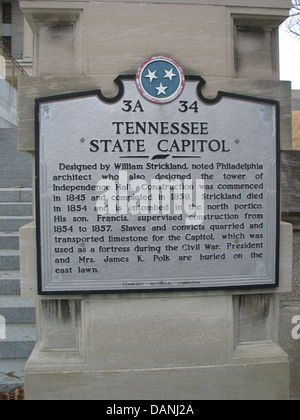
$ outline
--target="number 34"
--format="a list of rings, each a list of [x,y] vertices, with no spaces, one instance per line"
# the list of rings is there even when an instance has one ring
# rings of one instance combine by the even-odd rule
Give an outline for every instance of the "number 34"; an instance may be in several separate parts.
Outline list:
[[[195,101],[191,104],[187,101],[180,101],[180,104],[179,111],[183,113],[187,112],[188,110],[192,110],[196,113],[198,113],[199,112],[198,103],[199,102]]]

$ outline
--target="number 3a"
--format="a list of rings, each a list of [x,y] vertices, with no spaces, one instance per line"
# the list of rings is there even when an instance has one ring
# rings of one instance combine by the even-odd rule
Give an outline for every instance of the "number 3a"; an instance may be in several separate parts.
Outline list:
[[[139,111],[140,112],[144,112],[143,108],[139,100],[138,100],[134,106],[132,104],[133,101],[129,100],[123,100],[123,105],[124,105],[122,109],[124,112],[128,112],[132,111],[133,112],[137,112],[138,109]]]

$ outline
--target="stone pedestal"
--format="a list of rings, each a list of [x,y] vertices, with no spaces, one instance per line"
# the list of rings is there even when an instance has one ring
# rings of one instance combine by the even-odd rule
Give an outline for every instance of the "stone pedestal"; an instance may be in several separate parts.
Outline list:
[[[37,309],[38,342],[26,366],[25,389],[27,399],[285,399],[289,396],[289,368],[288,357],[278,344],[279,303],[280,293],[290,291],[292,270],[292,226],[281,223],[280,288],[239,290],[93,295],[37,296],[36,226],[34,222],[21,229],[21,273],[23,298],[36,299]],[[278,52],[277,43],[278,25],[288,16],[290,1],[273,0],[264,8],[258,0],[218,2],[210,1],[163,3],[141,2],[55,2],[49,1],[21,2],[21,7],[35,35],[35,79],[20,81],[20,109],[19,150],[34,152],[34,98],[101,88],[105,96],[112,96],[117,92],[112,80],[120,74],[134,74],[141,63],[150,56],[164,54],[172,57],[180,62],[186,74],[203,76],[207,82],[204,95],[213,97],[221,90],[281,101],[281,150],[291,150],[291,120],[290,83],[278,83]]]
[[[264,294],[259,290],[248,292],[184,292],[70,297],[58,299],[37,300],[38,343],[26,366],[25,386],[27,399],[197,399],[287,399],[289,390],[289,370],[288,357],[278,344],[279,294],[268,291]],[[21,230],[21,244],[23,251],[21,264],[24,297],[30,297],[36,286],[33,269],[35,257],[30,250],[35,248],[35,225],[31,224]],[[282,246],[281,253],[281,291],[288,289],[291,273],[291,248],[285,246],[292,236],[290,225],[283,223],[281,227]]]

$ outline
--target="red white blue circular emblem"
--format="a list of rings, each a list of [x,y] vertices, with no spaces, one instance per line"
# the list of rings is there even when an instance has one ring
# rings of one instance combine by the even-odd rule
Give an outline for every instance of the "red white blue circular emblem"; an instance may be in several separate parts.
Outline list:
[[[183,71],[177,62],[170,58],[162,56],[155,56],[143,63],[139,69],[136,78],[136,83],[141,94],[150,101],[161,104],[170,102],[176,99],[182,92],[184,88],[185,80]]]

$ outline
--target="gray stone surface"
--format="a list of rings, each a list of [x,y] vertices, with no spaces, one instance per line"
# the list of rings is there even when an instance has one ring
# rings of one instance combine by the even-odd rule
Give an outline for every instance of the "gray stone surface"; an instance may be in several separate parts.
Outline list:
[[[0,129],[0,188],[14,187],[18,186],[27,187],[32,187],[32,156],[18,151],[17,146],[17,128],[12,129]]]
[[[2,203],[0,207],[0,214],[1,216],[6,215],[20,216],[20,215],[24,216],[25,215],[32,216],[33,209],[32,208],[32,203]]]
[[[0,359],[13,359],[28,358],[32,351],[36,341],[36,328],[31,324],[15,324],[8,326],[5,340],[1,342],[0,353]]]
[[[19,236],[18,227],[32,219],[32,190],[28,188],[0,188],[0,314],[5,320],[5,339],[0,339],[0,392],[7,392],[15,388],[24,384],[24,367],[27,359],[33,350],[36,340],[35,315],[35,309],[34,302],[30,301],[24,301],[20,299],[19,245]],[[6,144],[6,152],[15,148],[15,143],[13,146]],[[7,159],[13,159],[14,154],[6,154]],[[12,165],[16,165],[16,161],[12,160]],[[0,173],[0,180],[5,170]],[[6,185],[7,179],[2,182]],[[9,160],[7,164],[9,167]]]
[[[291,222],[294,226],[293,245],[293,275],[292,288],[291,292],[283,294],[281,299],[280,320],[280,343],[283,349],[288,353],[290,362],[290,393],[293,398],[300,398],[300,339],[293,338],[292,331],[297,326],[293,322],[294,318],[300,316],[300,221],[300,186],[299,182],[300,178],[300,151],[294,151],[292,152],[284,152],[282,155],[282,190],[282,207],[284,220]],[[299,92],[293,92],[293,105],[294,109],[298,109],[295,99],[300,98]]]
[[[284,218],[287,219],[290,214],[294,218],[296,213],[299,213],[300,207],[300,151],[286,151],[281,153],[281,185],[282,207],[282,211],[284,214]]]
[[[0,249],[19,249],[19,236],[18,232],[0,232]]]
[[[300,397],[300,339],[295,339],[292,335],[292,331],[297,325],[292,323],[295,316],[300,316],[300,301],[290,302],[283,302],[280,315],[280,342],[283,349],[287,352],[289,356],[290,366],[290,395],[293,397]]]
[[[300,110],[300,90],[296,90],[292,91],[292,109],[295,110]]]
[[[19,268],[19,252],[16,250],[0,250],[0,267],[4,270],[18,270]]]
[[[12,128],[17,126],[17,92],[5,79],[0,79],[0,128]]]
[[[23,226],[30,222],[32,220],[32,216],[0,216],[0,230],[3,231],[17,231]]]
[[[288,357],[278,345],[279,307],[277,289],[265,291],[226,291],[194,293],[137,294],[94,296],[67,296],[68,304],[51,304],[38,302],[39,341],[26,366],[25,387],[28,399],[78,399],[82,398],[105,399],[288,399]],[[291,104],[290,83],[278,83],[278,74],[274,73],[278,51],[275,43],[267,42],[262,61],[269,57],[268,82],[253,80],[261,77],[260,56],[242,63],[243,69],[238,68],[239,50],[236,35],[236,23],[250,27],[253,36],[253,26],[270,26],[274,32],[289,13],[290,1],[271,0],[267,6],[258,0],[236,1],[203,0],[188,2],[182,0],[180,4],[146,2],[142,3],[114,2],[22,2],[22,10],[36,33],[36,76],[66,75],[59,80],[49,77],[31,79],[22,89],[19,141],[19,149],[34,152],[34,96],[38,97],[103,87],[111,97],[115,91],[112,81],[120,73],[133,74],[144,60],[152,55],[166,53],[183,64],[185,74],[201,75],[207,79],[208,96],[215,97],[220,90],[281,100],[281,145],[283,150],[291,150]],[[36,293],[35,271],[34,224],[22,229],[21,253],[22,275],[28,295]],[[283,234],[282,255],[289,256],[281,261],[280,273],[283,284],[289,284],[291,275],[290,255],[291,251],[291,239],[290,230]],[[243,300],[235,295],[267,293],[265,298],[255,297]],[[252,80],[235,80],[237,67],[240,74],[250,74]],[[70,42],[71,24],[75,29],[75,42]],[[255,306],[258,302],[260,307],[256,317]],[[245,44],[251,46],[251,38]],[[80,75],[101,75],[93,77]]]
[[[20,293],[20,272],[16,270],[0,270],[0,285],[1,295],[19,295]]]
[[[22,301],[19,297],[15,296],[0,296],[0,314],[5,317],[7,325],[10,324],[26,324],[35,322],[35,312],[34,303],[31,301]]]
[[[20,386],[24,386],[24,368],[27,358],[21,359],[6,359],[0,360],[0,392],[8,392]]]
[[[0,188],[0,202],[32,202],[32,189],[30,188],[13,188],[3,187],[5,188]]]

